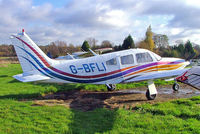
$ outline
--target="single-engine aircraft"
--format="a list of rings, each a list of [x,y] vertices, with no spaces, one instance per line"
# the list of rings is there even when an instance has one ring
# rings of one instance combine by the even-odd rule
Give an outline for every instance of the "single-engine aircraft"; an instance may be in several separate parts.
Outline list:
[[[35,81],[51,83],[77,83],[100,84],[105,84],[109,91],[115,90],[115,84],[120,83],[125,83],[143,81],[148,81],[148,88],[146,92],[146,96],[148,100],[152,100],[156,98],[157,91],[153,81],[156,79],[165,79],[174,78],[179,75],[180,75],[185,71],[184,67],[190,63],[182,59],[178,58],[162,58],[158,55],[148,50],[142,49],[131,49],[115,52],[99,55],[90,50],[95,56],[80,59],[62,60],[57,60],[49,58],[31,39],[24,31],[23,28],[22,32],[16,35],[12,35],[11,38],[13,44],[16,52],[23,71],[24,73],[13,76],[16,79],[23,82],[31,82]],[[173,90],[178,90],[179,86],[176,82],[173,86]]]

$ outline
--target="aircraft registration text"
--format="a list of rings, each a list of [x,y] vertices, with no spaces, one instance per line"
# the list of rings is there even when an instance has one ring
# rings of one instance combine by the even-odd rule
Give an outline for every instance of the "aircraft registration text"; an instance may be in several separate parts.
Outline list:
[[[83,72],[83,71],[87,73],[99,71],[97,72],[101,72],[106,71],[106,68],[103,62],[101,63],[93,63],[83,64],[79,67],[78,67],[74,65],[70,65],[69,67],[70,69],[73,74],[77,74],[79,72]]]

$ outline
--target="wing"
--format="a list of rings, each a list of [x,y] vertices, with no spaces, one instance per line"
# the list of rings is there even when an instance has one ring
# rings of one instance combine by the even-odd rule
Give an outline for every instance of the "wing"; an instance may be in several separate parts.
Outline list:
[[[193,67],[185,72],[185,73],[181,75],[176,78],[177,81],[181,82],[196,88],[199,89],[200,89],[200,66],[197,66]]]

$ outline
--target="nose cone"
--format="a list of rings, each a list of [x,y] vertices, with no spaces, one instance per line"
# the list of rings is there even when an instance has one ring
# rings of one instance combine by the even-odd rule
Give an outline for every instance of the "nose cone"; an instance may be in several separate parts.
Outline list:
[[[186,66],[190,64],[190,62],[188,61],[186,61],[184,62]]]

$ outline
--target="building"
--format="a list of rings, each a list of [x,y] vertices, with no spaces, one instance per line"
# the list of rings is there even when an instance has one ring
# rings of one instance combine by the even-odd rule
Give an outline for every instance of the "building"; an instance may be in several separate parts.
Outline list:
[[[101,49],[96,49],[95,52],[99,52],[100,55],[102,52],[106,52],[111,51],[114,49],[112,48],[99,48]]]

